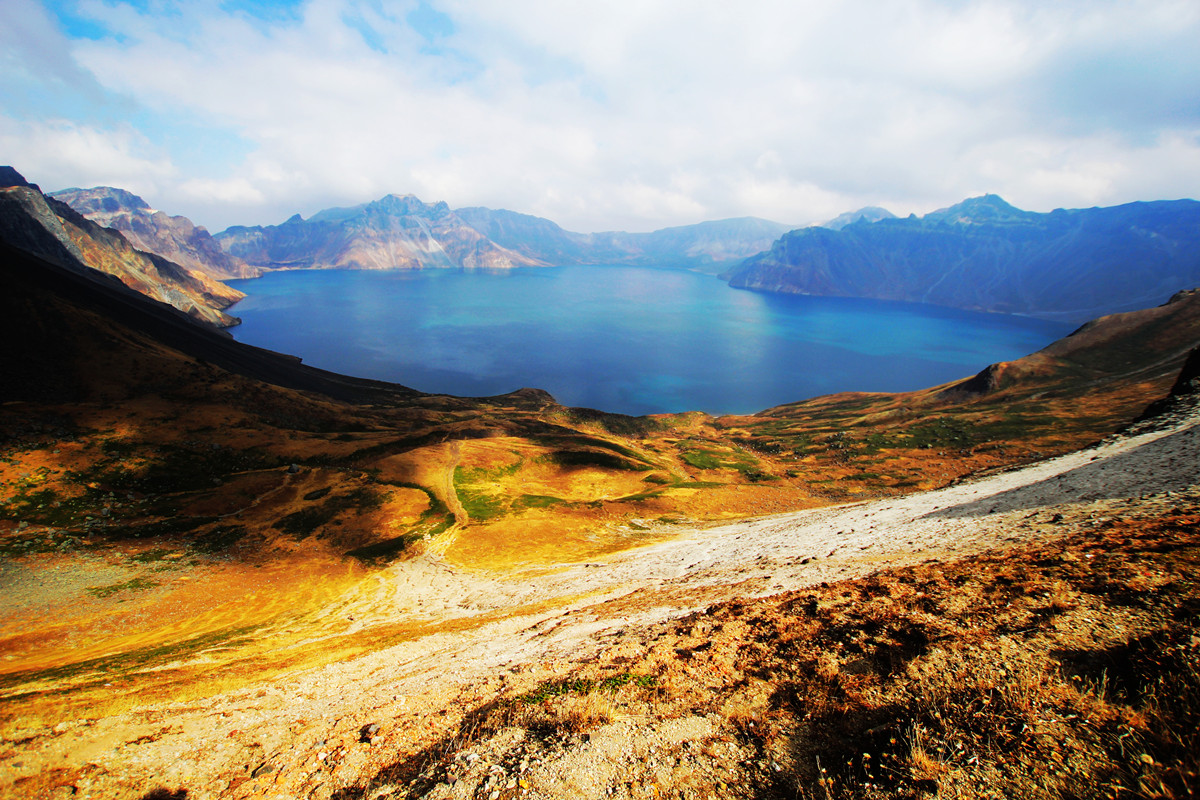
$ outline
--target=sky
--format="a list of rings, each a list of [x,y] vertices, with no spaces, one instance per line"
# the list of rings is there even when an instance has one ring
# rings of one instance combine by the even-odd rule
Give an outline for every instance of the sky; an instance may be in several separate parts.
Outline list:
[[[732,217],[757,216],[799,226],[867,205],[919,215],[989,191],[1035,212],[1200,195],[1200,3],[1195,0],[710,0],[60,0],[4,0],[0,7],[0,163],[10,164],[45,191],[106,185],[129,189],[160,210],[187,216],[215,233],[233,224],[274,224],[327,207],[360,204],[395,192],[457,207],[481,205],[543,216],[575,231],[646,230]]]

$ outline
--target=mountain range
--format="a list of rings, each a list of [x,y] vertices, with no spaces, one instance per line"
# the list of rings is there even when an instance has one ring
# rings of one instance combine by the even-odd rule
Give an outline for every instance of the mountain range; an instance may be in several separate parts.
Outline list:
[[[543,264],[493,242],[461,220],[444,202],[425,204],[412,195],[392,195],[355,207],[326,209],[305,220],[298,214],[278,226],[231,227],[216,237],[224,251],[260,269],[410,269],[433,268],[502,269]]]
[[[305,220],[299,214],[276,226],[234,226],[213,236],[186,218],[155,211],[142,199],[122,189],[100,187],[59,191],[44,202],[72,208],[76,218],[117,228],[130,245],[178,265],[174,273],[206,284],[198,302],[176,298],[175,306],[200,308],[219,325],[232,323],[222,312],[235,293],[215,281],[230,277],[247,277],[278,269],[509,269],[517,267],[617,264],[691,269],[720,275],[732,287],[766,292],[877,298],[1081,322],[1099,315],[1156,305],[1180,290],[1200,285],[1200,203],[1193,200],[1142,202],[1112,207],[1034,212],[1018,209],[994,194],[976,197],[920,217],[899,218],[876,206],[845,213],[821,225],[799,228],[752,217],[705,222],[644,233],[619,232],[576,233],[538,216],[480,207],[452,209],[444,202],[428,204],[411,195],[390,195],[362,205],[324,209]],[[133,273],[128,285],[150,285]],[[94,231],[85,240],[105,238]]]
[[[860,220],[836,230],[818,226],[791,231],[774,243],[769,251],[751,257],[723,275],[732,287],[782,293],[861,297],[915,302],[1082,322],[1098,315],[1159,304],[1178,290],[1200,285],[1200,202],[1189,200],[1129,203],[1121,206],[1034,213],[1015,208],[996,195],[986,195],[919,217]]]
[[[459,217],[482,234],[510,249],[545,264],[622,264],[640,266],[672,266],[716,273],[724,266],[739,263],[745,258],[765,250],[792,226],[755,217],[735,218],[667,228],[645,233],[615,231],[584,234],[568,231],[547,219],[510,211],[474,207],[457,210]]]
[[[64,202],[81,214],[99,225],[120,231],[126,239],[138,249],[159,255],[189,269],[204,273],[217,280],[257,277],[261,272],[222,250],[219,244],[203,226],[198,226],[185,216],[171,216],[152,208],[140,197],[125,190],[111,187],[97,187],[89,189],[73,188],[49,193],[48,197]]]
[[[505,269],[516,267],[579,264],[620,264],[701,268],[713,272],[768,248],[789,226],[755,218],[715,221],[643,233],[609,232],[583,234],[567,231],[548,219],[508,211],[476,207],[451,210],[446,203],[426,204],[411,195],[391,195],[357,207],[325,209],[306,220],[296,215],[279,226],[231,227],[215,237],[226,252],[260,269],[306,268],[405,269],[439,267]]]
[[[186,267],[156,253],[139,250],[120,232],[89,219],[66,203],[45,195],[12,167],[0,167],[0,238],[17,248],[93,279],[108,276],[115,278],[128,288],[171,306],[200,321],[222,327],[238,324],[238,320],[223,311],[245,295],[210,276],[210,271]]]

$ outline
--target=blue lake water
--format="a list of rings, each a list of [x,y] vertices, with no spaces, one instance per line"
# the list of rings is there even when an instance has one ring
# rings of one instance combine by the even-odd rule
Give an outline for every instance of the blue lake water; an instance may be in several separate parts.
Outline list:
[[[521,269],[507,272],[449,271],[289,271],[230,283],[250,295],[230,311],[244,321],[231,332],[240,341],[302,357],[305,363],[346,374],[400,383],[425,392],[472,396],[496,395],[523,387],[545,388],[562,404],[633,414],[702,410],[713,414],[754,412],[776,405],[840,391],[902,391],[927,387],[970,375],[993,362],[1021,357],[1068,333],[1072,326],[1027,318],[970,312],[925,305],[867,300],[766,294],[732,289],[714,277],[685,271],[606,266]]]

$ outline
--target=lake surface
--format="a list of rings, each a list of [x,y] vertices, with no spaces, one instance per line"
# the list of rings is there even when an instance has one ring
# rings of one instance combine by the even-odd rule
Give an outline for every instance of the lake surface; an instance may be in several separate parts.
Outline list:
[[[1025,356],[1069,332],[1073,326],[1027,318],[970,312],[925,305],[867,300],[766,294],[732,289],[716,278],[686,271],[606,266],[519,269],[507,272],[452,271],[288,271],[230,283],[250,295],[230,310],[244,322],[230,331],[240,341],[302,357],[306,364],[346,374],[400,383],[425,392],[484,397],[527,387],[545,388],[562,404],[633,414],[702,410],[711,413],[751,413],[776,405],[840,391],[901,391],[923,388],[974,374],[990,363]]]

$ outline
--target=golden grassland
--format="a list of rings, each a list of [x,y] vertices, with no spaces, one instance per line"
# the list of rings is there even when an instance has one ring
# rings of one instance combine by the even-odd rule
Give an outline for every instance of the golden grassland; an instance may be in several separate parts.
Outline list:
[[[183,366],[191,403],[167,393],[54,407],[8,404],[8,441],[0,457],[0,546],[7,557],[38,570],[66,573],[63,591],[46,593],[33,615],[15,605],[1,622],[5,695],[32,698],[107,680],[109,672],[158,670],[184,652],[205,652],[214,664],[236,661],[243,667],[224,673],[251,682],[281,666],[256,654],[254,643],[268,637],[278,646],[282,629],[306,639],[304,619],[342,594],[372,591],[371,570],[433,548],[460,568],[496,570],[587,561],[670,536],[677,525],[788,511],[935,488],[960,478],[1068,450],[1104,436],[1170,384],[1166,380],[1118,384],[1084,398],[1040,399],[1035,413],[1002,397],[956,404],[936,403],[937,390],[907,395],[839,395],[753,417],[713,418],[700,414],[634,419],[541,404],[531,409],[506,400],[482,407],[453,403],[396,409],[349,407],[298,392],[222,379],[210,366]],[[341,645],[288,655],[289,666],[343,657]],[[156,684],[167,685],[167,670],[155,673]],[[9,701],[8,717],[25,713]]]

